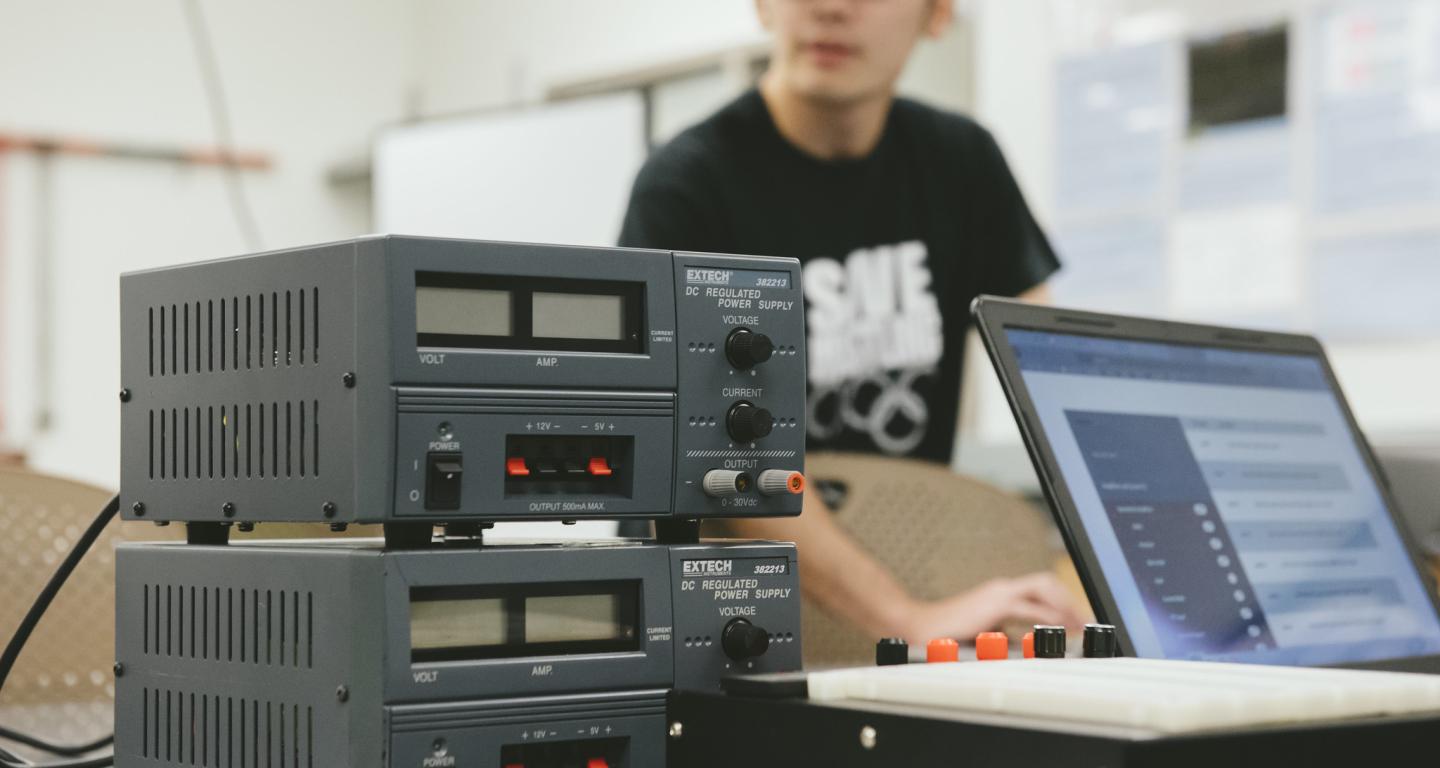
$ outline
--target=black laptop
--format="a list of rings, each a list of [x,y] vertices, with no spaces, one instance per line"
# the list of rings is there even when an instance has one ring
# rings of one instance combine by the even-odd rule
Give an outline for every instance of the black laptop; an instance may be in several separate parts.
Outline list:
[[[1142,657],[1440,672],[1440,610],[1432,581],[1401,519],[1372,453],[1352,416],[1318,340],[1308,336],[1258,332],[1065,310],[982,296],[972,309],[1064,538],[1099,619],[1117,625],[1124,653]]]

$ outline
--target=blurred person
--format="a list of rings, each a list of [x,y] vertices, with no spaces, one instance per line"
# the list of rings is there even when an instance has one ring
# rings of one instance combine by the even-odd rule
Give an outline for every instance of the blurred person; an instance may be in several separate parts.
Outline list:
[[[950,463],[957,424],[963,348],[971,300],[981,292],[1040,300],[1059,262],[1028,208],[992,135],[970,119],[896,97],[896,83],[917,41],[940,36],[953,20],[952,0],[755,0],[760,21],[773,37],[772,58],[757,87],[653,153],[636,179],[619,243],[624,246],[797,257],[802,261],[808,332],[808,449],[869,452]],[[813,493],[799,518],[733,520],[739,535],[794,541],[800,547],[804,588],[821,606],[874,636],[903,636],[916,643],[943,636],[968,638],[1008,621],[1077,625],[1086,611],[1052,573],[993,580],[965,593],[934,602],[915,598],[839,526]]]

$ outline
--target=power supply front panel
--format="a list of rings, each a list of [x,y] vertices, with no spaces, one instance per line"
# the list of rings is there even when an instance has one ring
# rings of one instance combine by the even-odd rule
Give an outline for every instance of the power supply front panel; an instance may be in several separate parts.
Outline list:
[[[758,488],[717,498],[704,492],[704,477],[713,470],[745,473],[755,486],[763,472],[803,473],[806,379],[805,332],[800,269],[797,260],[676,253],[674,270],[679,350],[675,511],[683,517],[726,517],[799,515],[802,496],[789,490],[769,494]],[[773,350],[766,360],[745,366],[746,360],[735,360],[734,339],[740,333],[764,334]],[[740,420],[740,410],[764,414],[760,425]]]
[[[709,541],[696,545],[673,545],[670,555],[676,643],[674,688],[718,692],[721,678],[734,674],[752,674],[800,671],[802,660],[800,597],[796,546],[786,543],[730,541]],[[743,621],[767,637],[767,648],[757,656],[736,658],[725,646],[726,631]]]

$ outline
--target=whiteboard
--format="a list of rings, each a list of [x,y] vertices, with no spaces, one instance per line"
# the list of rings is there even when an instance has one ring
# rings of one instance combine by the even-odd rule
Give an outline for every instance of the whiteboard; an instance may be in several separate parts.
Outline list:
[[[378,231],[387,233],[600,246],[613,245],[617,240],[633,180],[646,156],[645,107],[639,92],[628,92],[395,128],[384,133],[374,148],[374,213]]]

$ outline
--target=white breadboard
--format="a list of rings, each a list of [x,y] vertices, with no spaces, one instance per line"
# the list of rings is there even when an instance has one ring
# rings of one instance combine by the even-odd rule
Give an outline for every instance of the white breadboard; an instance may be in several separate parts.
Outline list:
[[[909,665],[814,672],[808,676],[809,697],[816,701],[854,700],[935,707],[983,713],[1085,722],[1175,733],[1440,711],[1440,676],[1413,674],[1123,658],[1099,659],[1021,660]]]

